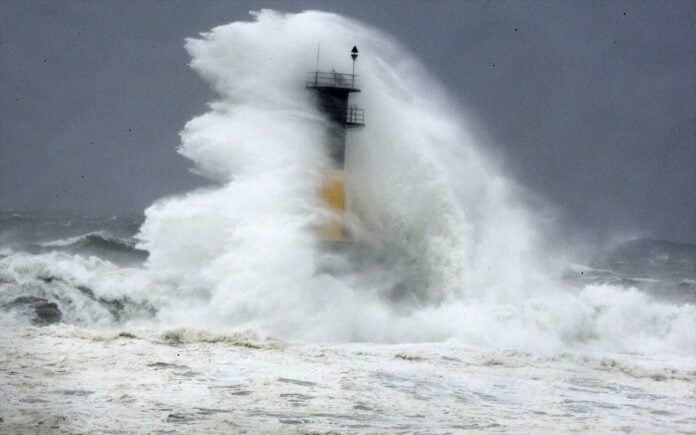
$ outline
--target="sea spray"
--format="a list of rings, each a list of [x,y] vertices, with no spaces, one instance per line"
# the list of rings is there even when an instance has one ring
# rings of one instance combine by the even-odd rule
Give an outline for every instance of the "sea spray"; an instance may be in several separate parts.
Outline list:
[[[524,194],[475,143],[461,114],[420,63],[388,35],[338,15],[316,12],[285,14],[265,10],[254,14],[254,21],[223,25],[186,42],[193,66],[219,95],[207,112],[185,125],[180,153],[195,162],[195,171],[212,179],[213,187],[159,202],[148,210],[139,245],[150,252],[149,271],[167,281],[175,301],[162,308],[160,317],[168,322],[255,330],[287,339],[333,341],[421,341],[455,339],[486,346],[527,346],[547,348],[602,343],[615,349],[674,348],[692,342],[693,307],[636,306],[634,291],[591,287],[574,294],[558,280],[551,253],[541,249],[537,217],[524,205]],[[302,80],[315,66],[314,49],[321,42],[320,68],[342,71],[350,69],[349,48],[357,44],[362,52],[357,67],[362,92],[355,99],[366,111],[366,128],[349,132],[347,151],[348,224],[362,255],[368,258],[348,274],[321,274],[322,253],[310,228],[318,213],[318,175],[326,163],[323,119]],[[634,325],[607,331],[607,321],[622,326],[625,317],[645,320],[646,331],[638,332]],[[607,312],[621,318],[607,320]]]
[[[445,112],[424,87],[422,67],[389,37],[338,16],[314,12],[288,16],[264,10],[256,15],[256,22],[224,25],[187,42],[193,66],[220,95],[209,112],[189,122],[182,133],[181,153],[195,162],[195,171],[212,179],[218,186],[177,198],[166,199],[148,210],[139,246],[150,252],[148,265],[152,273],[177,286],[177,297],[192,297],[216,307],[200,315],[216,322],[263,328],[280,323],[282,331],[317,334],[324,339],[369,339],[390,334],[391,301],[405,299],[416,305],[398,304],[401,309],[453,300],[466,294],[469,258],[466,243],[471,231],[443,168],[439,166],[433,144],[457,141],[458,126],[450,120],[438,120]],[[367,128],[349,138],[347,163],[349,218],[357,242],[369,247],[373,257],[382,259],[380,267],[340,277],[317,273],[323,252],[317,249],[310,223],[320,212],[317,202],[318,175],[327,162],[324,153],[324,121],[303,81],[311,65],[318,34],[333,35],[325,43],[321,65],[347,66],[338,49],[353,42],[360,45],[365,55],[359,66],[361,86],[365,88],[363,103],[373,115]]]
[[[291,341],[354,341],[387,342],[454,341],[476,346],[552,350],[579,348],[592,351],[685,353],[695,346],[695,305],[658,302],[640,290],[608,285],[571,286],[561,281],[555,251],[547,250],[538,214],[526,205],[527,196],[476,142],[464,116],[422,65],[386,34],[337,15],[315,12],[289,14],[261,10],[248,22],[237,22],[215,28],[186,43],[192,66],[218,93],[207,112],[188,122],[182,131],[179,152],[194,163],[193,171],[211,180],[208,187],[160,200],[146,210],[146,219],[138,235],[138,248],[149,252],[143,268],[118,267],[110,263],[57,252],[32,255],[2,252],[3,298],[39,291],[58,300],[66,322],[89,326],[113,324],[169,330],[181,327],[232,335],[243,330]],[[320,70],[350,71],[349,49],[357,44],[361,54],[357,67],[362,90],[355,102],[366,110],[366,128],[349,132],[347,169],[349,224],[358,254],[353,267],[334,274],[321,270],[329,254],[320,247],[313,228],[324,212],[318,202],[321,173],[327,164],[325,122],[304,82],[307,73],[315,68],[317,43],[321,43]],[[114,315],[108,310],[110,301],[127,301],[128,315]],[[55,284],[46,282],[46,270]]]

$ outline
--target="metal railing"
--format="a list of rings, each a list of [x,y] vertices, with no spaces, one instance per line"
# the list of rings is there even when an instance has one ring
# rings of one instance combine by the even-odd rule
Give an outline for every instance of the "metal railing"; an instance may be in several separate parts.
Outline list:
[[[357,79],[357,75],[333,72],[317,72],[308,73],[308,76],[306,86],[308,88],[329,87],[333,88],[350,89],[357,89],[358,84]]]
[[[358,108],[354,106],[350,106],[347,108],[346,119],[346,125],[364,125],[364,110]]]

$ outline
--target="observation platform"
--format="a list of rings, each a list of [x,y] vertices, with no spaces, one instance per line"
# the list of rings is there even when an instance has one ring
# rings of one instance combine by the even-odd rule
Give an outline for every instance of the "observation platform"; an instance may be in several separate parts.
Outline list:
[[[353,92],[361,92],[358,87],[357,75],[351,74],[332,72],[322,72],[316,71],[308,74],[306,85],[306,88],[321,90],[337,90],[350,93]]]

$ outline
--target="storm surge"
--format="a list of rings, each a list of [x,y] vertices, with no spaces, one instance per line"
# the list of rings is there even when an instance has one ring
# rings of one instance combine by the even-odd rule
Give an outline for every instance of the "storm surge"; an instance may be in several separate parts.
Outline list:
[[[146,218],[137,236],[137,249],[149,253],[143,267],[121,267],[92,260],[79,262],[79,273],[70,275],[67,256],[55,253],[41,263],[42,273],[58,274],[65,286],[89,287],[90,301],[127,300],[135,314],[119,322],[162,329],[185,328],[226,333],[249,331],[262,336],[301,342],[399,342],[451,341],[473,346],[557,351],[571,348],[615,352],[689,352],[696,343],[696,309],[692,303],[679,304],[656,300],[638,289],[599,283],[573,286],[562,280],[563,258],[546,237],[549,215],[530,205],[532,196],[505,175],[505,171],[476,141],[466,116],[422,64],[388,35],[353,20],[322,12],[287,14],[266,10],[253,14],[253,21],[222,25],[185,42],[192,66],[217,94],[206,112],[188,122],[182,130],[179,153],[192,162],[194,171],[210,180],[208,187],[159,200],[145,211]],[[361,90],[354,101],[365,110],[366,126],[348,133],[346,171],[348,213],[345,224],[350,228],[354,246],[343,253],[326,250],[317,239],[316,226],[327,216],[318,199],[322,172],[328,167],[326,118],[316,108],[315,96],[304,87],[307,73],[318,68],[324,71],[351,72],[350,50],[355,45],[361,50],[356,69]],[[26,273],[31,258],[23,255],[23,269],[7,267],[8,275]]]

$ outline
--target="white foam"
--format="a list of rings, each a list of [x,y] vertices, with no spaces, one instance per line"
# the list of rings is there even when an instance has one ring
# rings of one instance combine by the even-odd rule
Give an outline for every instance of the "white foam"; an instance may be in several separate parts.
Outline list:
[[[610,287],[590,287],[575,295],[557,280],[553,254],[541,248],[537,216],[524,205],[525,195],[474,142],[462,115],[420,63],[388,35],[346,18],[321,12],[285,14],[265,10],[254,14],[254,21],[225,24],[186,42],[192,66],[219,94],[206,113],[190,121],[183,130],[180,152],[195,163],[195,170],[214,181],[213,187],[159,202],[147,210],[139,245],[151,253],[147,266],[174,300],[160,311],[165,323],[254,330],[277,337],[298,340],[345,341],[424,341],[450,339],[495,346],[561,347],[568,345],[594,345],[625,350],[680,349],[694,341],[693,306],[675,307],[656,304],[635,290],[625,291]],[[381,266],[338,277],[316,273],[323,254],[316,250],[310,227],[319,215],[316,202],[320,171],[326,163],[321,116],[303,82],[307,72],[312,70],[318,41],[322,50],[320,69],[350,71],[349,49],[355,44],[361,49],[357,67],[363,92],[353,98],[366,112],[367,127],[349,132],[347,170],[352,232],[388,261]],[[393,284],[406,281],[412,286],[396,293]]]

